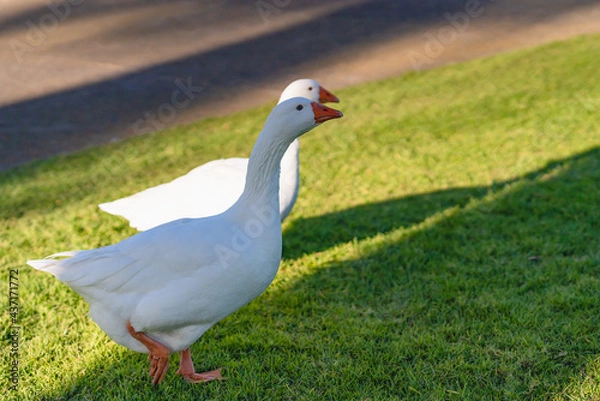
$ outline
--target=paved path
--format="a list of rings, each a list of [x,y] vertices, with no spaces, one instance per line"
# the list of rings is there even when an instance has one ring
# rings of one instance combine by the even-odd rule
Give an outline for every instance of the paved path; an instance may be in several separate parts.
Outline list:
[[[34,159],[76,150],[175,124],[190,122],[207,116],[220,115],[275,100],[287,82],[299,77],[312,77],[331,89],[396,75],[414,69],[421,69],[593,32],[600,32],[600,0],[432,0],[425,2],[421,0],[264,0],[258,1],[226,0],[216,1],[182,0],[53,0],[51,8],[44,0],[22,0],[18,2],[1,1],[0,19],[0,170]]]

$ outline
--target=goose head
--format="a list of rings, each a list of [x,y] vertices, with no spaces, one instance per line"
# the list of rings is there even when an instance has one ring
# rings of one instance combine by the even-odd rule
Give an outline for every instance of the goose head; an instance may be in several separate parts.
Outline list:
[[[343,117],[342,112],[328,107],[304,97],[293,97],[277,105],[270,114],[265,125],[270,131],[278,133],[279,138],[286,142],[290,142],[322,123],[329,120]]]
[[[281,162],[284,155],[292,142],[305,133],[326,121],[342,117],[342,113],[339,111],[302,97],[295,97],[284,101],[276,106],[269,115],[262,130],[255,143],[249,159],[244,192],[236,203],[237,207],[232,206],[231,210],[243,210],[249,204],[268,204],[279,213],[281,209],[279,199]]]
[[[323,103],[332,102],[339,103],[339,99],[313,79],[298,79],[289,84],[284,90],[280,96],[279,103],[294,97],[303,97],[315,102]]]

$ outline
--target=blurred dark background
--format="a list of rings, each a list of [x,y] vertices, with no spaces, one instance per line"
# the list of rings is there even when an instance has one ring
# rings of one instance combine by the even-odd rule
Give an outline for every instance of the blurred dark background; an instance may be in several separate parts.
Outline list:
[[[348,0],[317,1],[269,0],[252,2],[237,0],[205,1],[175,0],[55,0],[49,5],[45,0],[25,0],[18,2],[3,2],[0,22],[0,170],[34,159],[72,151],[173,125],[187,123],[204,117],[224,114],[277,99],[282,89],[295,78],[311,77],[333,90],[361,82],[397,75],[407,71],[426,68],[592,32],[600,32],[600,0],[463,1],[459,0]]]

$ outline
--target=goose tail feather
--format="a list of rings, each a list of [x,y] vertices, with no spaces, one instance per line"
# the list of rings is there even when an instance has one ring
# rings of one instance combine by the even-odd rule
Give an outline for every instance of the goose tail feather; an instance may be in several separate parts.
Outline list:
[[[28,260],[26,263],[35,269],[42,271],[46,271],[52,273],[52,268],[56,266],[65,258],[70,258],[75,256],[81,251],[67,251],[53,254],[43,259],[37,260]]]

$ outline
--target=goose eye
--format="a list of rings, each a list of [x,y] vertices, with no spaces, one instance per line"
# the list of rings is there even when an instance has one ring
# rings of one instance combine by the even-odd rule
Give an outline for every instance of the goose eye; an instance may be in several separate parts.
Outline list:
[[[312,91],[313,89],[312,85],[311,87],[308,88],[309,91]]]
[[[302,111],[303,107],[302,105],[298,105],[296,108],[296,110],[300,111],[301,109]]]

